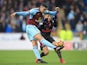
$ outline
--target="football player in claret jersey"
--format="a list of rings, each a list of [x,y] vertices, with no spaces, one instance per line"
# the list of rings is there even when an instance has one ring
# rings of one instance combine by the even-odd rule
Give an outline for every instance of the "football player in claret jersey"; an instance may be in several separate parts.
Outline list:
[[[53,27],[57,27],[57,23],[56,18],[57,18],[55,14],[55,16],[51,16],[50,14],[45,14],[44,17],[43,22],[40,23],[38,27],[40,30],[43,37],[54,45],[56,46],[57,44],[61,42],[62,44],[63,42],[62,41],[58,42],[55,41],[51,36],[52,35],[50,35]],[[43,52],[39,55],[41,55],[41,57],[48,55],[49,51],[48,52],[48,47],[44,45],[43,45],[41,42],[40,47]],[[61,51],[59,50],[63,49],[64,46],[62,45],[63,46],[59,46],[59,48],[58,52],[55,51],[57,54],[60,60],[60,63],[65,63],[64,59],[62,58]]]
[[[51,48],[55,49],[55,51],[58,51],[58,47],[52,44],[44,38],[41,34],[39,29],[37,28],[38,24],[38,19],[43,17],[42,13],[43,15],[43,13],[47,13],[51,15],[54,15],[58,13],[57,9],[56,11],[48,11],[47,9],[47,5],[43,3],[44,4],[41,4],[39,8],[33,8],[28,11],[16,12],[12,13],[11,16],[20,15],[25,16],[29,15],[29,18],[27,22],[26,28],[26,32],[29,39],[32,43],[34,53],[36,57],[37,58],[36,63],[48,63],[44,61],[43,61],[38,50],[38,46],[37,41],[39,41],[43,44]],[[60,46],[61,46],[61,43],[57,44]]]

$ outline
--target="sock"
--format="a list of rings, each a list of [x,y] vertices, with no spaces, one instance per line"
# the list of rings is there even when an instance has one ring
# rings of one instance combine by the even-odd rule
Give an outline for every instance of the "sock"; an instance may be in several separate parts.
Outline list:
[[[34,45],[33,50],[35,55],[37,59],[41,59],[39,51],[36,45],[35,47]]]
[[[62,58],[61,51],[59,51],[63,48],[62,47],[58,47],[58,51],[55,51],[60,59]],[[55,50],[55,49],[54,48],[54,50]]]
[[[58,50],[58,55],[61,60],[62,57],[60,50],[59,52]]]
[[[59,58],[61,59],[62,57],[61,52],[59,51],[57,52],[56,52]]]
[[[64,47],[65,46],[61,46],[59,50],[63,49]]]
[[[60,50],[64,48],[64,46],[60,46],[59,48],[58,46],[58,51],[59,52],[55,51],[60,59],[62,59],[61,51]],[[54,48],[54,50],[55,50],[55,49]]]
[[[55,46],[45,39],[43,39],[39,41],[41,42],[41,43],[49,47],[54,49],[55,48],[57,47]]]
[[[40,55],[41,57],[46,56],[43,51]]]

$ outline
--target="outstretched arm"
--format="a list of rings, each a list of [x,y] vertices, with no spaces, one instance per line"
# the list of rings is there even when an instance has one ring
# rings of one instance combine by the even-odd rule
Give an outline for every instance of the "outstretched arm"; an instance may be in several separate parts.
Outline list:
[[[29,14],[29,11],[24,11],[20,12],[15,12],[11,14],[11,16],[20,15],[25,16]]]
[[[17,16],[18,15],[27,16],[29,13],[29,11],[24,11],[22,12],[15,12]]]
[[[47,10],[46,9],[45,14],[49,14],[53,16],[57,16],[55,15],[59,12],[60,8],[58,6],[57,8],[56,6],[55,11],[51,11]]]
[[[38,12],[38,10],[34,8],[32,9],[27,11],[17,12],[12,13],[11,16],[20,15],[24,16],[31,15],[33,16],[34,15]]]
[[[45,14],[49,14],[53,16],[54,16],[59,12],[55,11],[51,11],[47,10],[46,9]]]

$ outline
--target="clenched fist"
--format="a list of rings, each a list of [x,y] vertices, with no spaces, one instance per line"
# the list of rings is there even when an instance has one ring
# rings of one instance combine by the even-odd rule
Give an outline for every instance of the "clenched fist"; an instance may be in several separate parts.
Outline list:
[[[58,7],[55,8],[56,11],[60,11],[60,8]]]
[[[17,13],[12,13],[11,16],[15,16],[16,14]]]

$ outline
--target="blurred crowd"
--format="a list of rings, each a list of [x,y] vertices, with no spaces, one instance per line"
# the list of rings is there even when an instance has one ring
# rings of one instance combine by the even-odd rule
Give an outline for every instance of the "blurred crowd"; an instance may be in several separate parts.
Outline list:
[[[25,32],[26,23],[27,17],[18,16],[14,17],[11,17],[10,14],[16,11],[26,11],[32,8],[38,7],[40,4],[40,3],[44,3],[43,2],[47,4],[48,5],[48,9],[50,10],[54,10],[56,6],[60,7],[62,12],[61,13],[62,16],[61,23],[58,23],[63,25],[62,26],[62,30],[63,29],[67,28],[66,27],[65,23],[66,24],[67,24],[71,25],[69,26],[71,31],[80,33],[87,34],[87,0],[0,0],[0,32],[5,32],[3,33],[10,32]],[[59,27],[60,25],[59,26],[58,26],[60,29],[61,27]]]

